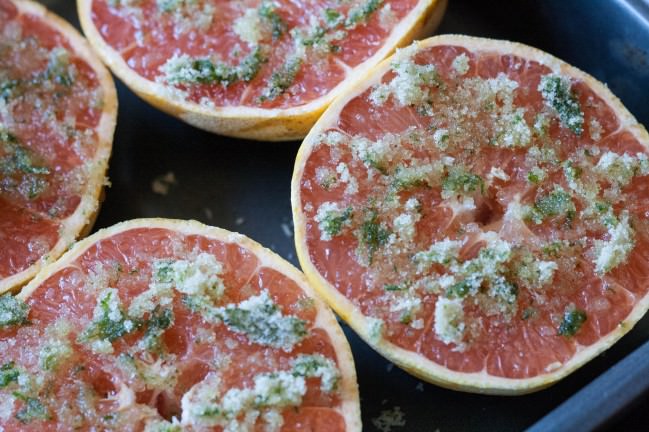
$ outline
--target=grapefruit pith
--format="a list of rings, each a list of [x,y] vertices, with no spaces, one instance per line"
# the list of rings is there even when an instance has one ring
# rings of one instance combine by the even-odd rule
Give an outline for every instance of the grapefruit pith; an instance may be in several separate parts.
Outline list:
[[[0,143],[0,211],[2,215],[0,226],[0,293],[19,287],[33,277],[42,266],[57,259],[75,239],[89,229],[95,217],[109,159],[116,116],[117,102],[112,78],[75,29],[37,4],[27,1],[0,0]]]
[[[44,269],[17,297],[0,296],[0,425],[7,430],[79,429],[167,431],[193,430],[270,431],[360,431],[360,411],[354,365],[349,346],[330,309],[313,295],[302,274],[276,255],[243,236],[193,222],[153,219],[125,222],[96,233],[77,244],[57,262]]]
[[[562,378],[614,343],[642,317],[649,306],[649,226],[646,219],[649,136],[609,90],[590,76],[537,49],[509,42],[450,35],[431,38],[406,48],[370,72],[366,80],[332,105],[303,142],[296,162],[292,191],[297,250],[304,272],[330,304],[367,342],[389,359],[414,374],[439,385],[474,392],[516,394],[538,390]]]
[[[204,0],[77,0],[79,15],[84,32],[106,64],[134,91],[153,105],[195,126],[224,135],[264,140],[285,140],[303,138],[329,103],[353,81],[388,55],[397,47],[410,42],[413,38],[429,34],[439,22],[445,9],[446,0],[356,0],[349,2],[326,1],[297,3],[283,0],[255,0],[248,2]]]

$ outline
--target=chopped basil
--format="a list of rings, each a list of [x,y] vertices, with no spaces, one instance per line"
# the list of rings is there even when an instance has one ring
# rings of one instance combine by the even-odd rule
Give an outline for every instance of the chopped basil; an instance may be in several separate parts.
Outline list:
[[[390,233],[387,229],[383,227],[378,219],[378,214],[376,210],[370,210],[368,216],[362,224],[360,228],[360,235],[359,242],[362,247],[364,247],[367,252],[370,264],[371,264],[374,253],[387,242]]]
[[[183,430],[180,424],[179,425],[174,418],[173,423],[172,423],[163,419],[161,420],[148,420],[146,424],[146,432],[182,432]]]
[[[58,357],[56,351],[55,353],[52,346],[46,346],[41,352],[41,358],[39,362],[42,369],[46,371],[53,370],[56,366],[58,362]]]
[[[429,177],[434,173],[434,169],[432,165],[425,165],[421,166],[406,167],[398,166],[394,173],[394,178],[391,186],[398,191],[409,190],[407,189],[422,187],[429,187]]]
[[[599,201],[595,202],[595,208],[599,213],[603,214],[608,213],[611,209],[611,204],[607,202],[602,201]]]
[[[145,347],[151,351],[160,351],[162,348],[162,343],[160,338],[166,329],[168,329],[172,324],[174,320],[174,315],[172,309],[166,308],[163,309],[158,306],[153,311],[150,317],[146,322],[146,329],[143,341]]]
[[[245,334],[248,339],[253,342],[283,349],[287,352],[307,335],[307,323],[297,317],[282,314],[278,305],[273,302],[266,290],[259,295],[251,297],[238,304],[231,304],[224,307],[216,307],[206,296],[196,295],[188,295],[183,297],[183,302],[191,311],[199,313],[204,320],[216,324],[222,322],[233,332]]]
[[[248,82],[252,80],[256,76],[260,69],[262,64],[266,61],[262,54],[260,47],[255,47],[241,62],[237,68],[237,74],[239,79]]]
[[[195,59],[191,65],[191,67],[196,73],[196,82],[203,84],[222,83],[220,84],[228,85],[238,80],[236,68],[227,65],[223,63],[216,63],[208,59]]]
[[[11,361],[11,362],[6,363],[0,367],[0,389],[6,387],[12,383],[16,383],[20,374],[19,370],[16,367],[15,362]]]
[[[262,18],[270,24],[272,31],[272,36],[274,40],[280,38],[287,28],[287,24],[283,20],[276,11],[276,7],[274,3],[270,1],[262,1],[258,9],[259,15]]]
[[[325,43],[324,38],[327,33],[324,27],[318,26],[314,26],[316,27],[312,27],[306,37],[301,37],[300,40],[303,45],[310,47],[319,45]]]
[[[407,325],[411,323],[413,319],[412,312],[410,311],[405,311],[400,315],[399,320],[399,322],[402,324]]]
[[[48,185],[48,184],[44,179],[31,177],[21,184],[18,189],[21,194],[25,196],[29,199],[34,199],[44,192]]]
[[[184,1],[185,0],[156,0],[156,2],[158,9],[162,12],[169,13],[167,12],[172,12],[180,7]],[[121,3],[119,0],[117,2]]]
[[[55,370],[64,360],[72,355],[72,350],[66,339],[57,339],[43,346],[39,353],[39,365],[42,370],[47,371]]]
[[[13,94],[13,90],[19,85],[20,81],[18,80],[7,80],[0,82],[0,99],[6,101],[11,98]]]
[[[328,27],[331,28],[335,27],[341,23],[342,21],[342,14],[336,10],[335,9],[327,8],[324,12],[324,17]]]
[[[444,179],[442,183],[443,197],[449,197],[455,194],[470,194],[479,190],[482,194],[484,191],[484,181],[480,176],[469,172],[462,168],[458,167],[459,168],[452,168]]]
[[[433,264],[439,264],[444,266],[448,266],[455,262],[458,258],[459,252],[462,247],[462,241],[454,241],[447,238],[443,240],[433,243],[428,250],[420,251],[414,254],[413,259],[417,264],[420,271],[427,269]]]
[[[198,83],[205,84],[219,83],[227,86],[235,81],[239,80],[239,74],[237,68],[218,62],[214,62],[208,59],[195,59],[192,65],[193,69],[198,72],[196,80]],[[250,67],[246,65],[245,72],[246,77],[250,77]],[[242,62],[248,64],[245,58]],[[253,56],[255,53],[253,50]]]
[[[162,330],[166,330],[173,323],[174,317],[172,309],[162,309],[158,307],[152,312],[151,316],[147,322],[147,334],[148,334]]]
[[[246,334],[251,341],[273,346],[286,347],[288,342],[292,346],[304,337],[307,333],[306,322],[296,317],[281,315],[280,308],[266,295],[258,306],[255,301],[255,308],[249,308],[242,305],[229,305],[223,311],[223,322],[233,331]]]
[[[555,186],[554,190],[548,194],[540,197],[537,199],[530,215],[533,221],[538,224],[548,217],[563,216],[570,220],[574,217],[576,210],[575,206],[569,193],[559,186]]]
[[[341,233],[343,226],[348,225],[351,220],[353,213],[352,207],[348,207],[341,213],[332,211],[326,214],[325,218],[320,222],[320,226],[324,231],[329,238],[333,237]]]
[[[7,293],[1,296],[0,297],[0,328],[19,325],[23,325],[28,322],[27,317],[29,310],[29,306],[24,302],[14,297]]]
[[[215,417],[223,416],[225,415],[225,411],[221,409],[221,408],[217,406],[212,406],[214,407],[205,407],[200,411],[199,416],[200,417],[208,418]],[[262,404],[260,400],[257,404],[260,405]],[[278,389],[278,394],[281,390],[282,389]]]
[[[166,260],[159,260],[154,263],[153,277],[156,283],[169,283],[173,282],[173,274],[174,274],[172,265],[174,261]]]
[[[447,289],[446,294],[447,298],[462,298],[466,296],[470,291],[473,285],[469,280],[466,279],[456,283]]]
[[[51,172],[47,167],[43,167],[34,165],[33,159],[28,149],[19,144],[14,136],[8,133],[0,134],[0,139],[3,143],[3,148],[7,154],[0,160],[0,170],[4,174],[10,175],[20,171],[25,174],[47,175]]]
[[[574,336],[579,330],[586,321],[587,320],[587,316],[585,311],[576,309],[570,311],[566,311],[563,318],[558,330],[558,334],[562,336]]]
[[[0,100],[7,101],[18,93],[22,93],[26,88],[35,87],[41,87],[43,83],[49,81],[57,85],[61,85],[68,88],[72,86],[74,81],[73,69],[70,68],[69,52],[63,48],[59,47],[54,49],[50,52],[47,65],[44,71],[37,74],[19,79],[5,79],[0,82]]]
[[[105,340],[111,342],[138,328],[142,324],[128,318],[121,305],[115,289],[107,289],[100,298],[97,306],[94,312],[93,319],[87,328],[85,328],[78,338],[79,342],[86,343],[95,340]]]
[[[69,54],[64,48],[57,48],[52,50],[44,76],[45,79],[50,80],[56,84],[62,85],[66,87],[71,87],[73,83],[73,78],[70,73]]]
[[[293,367],[293,373],[297,376],[311,377],[315,375],[319,368],[323,367],[323,362],[320,358],[321,356],[315,357],[317,356],[301,355],[299,358],[295,359]]]
[[[265,60],[259,47],[255,47],[246,57],[244,57],[238,66],[233,66],[220,62],[216,62],[208,58],[192,58],[186,55],[175,56],[168,60],[160,69],[164,74],[167,82],[171,84],[211,84],[218,83],[227,86],[238,81],[250,81],[256,76]]]
[[[344,39],[348,33],[344,30],[335,28],[343,21],[342,16],[336,11],[332,9],[327,9],[324,13],[324,24],[317,21],[311,22],[308,28],[300,28],[296,27],[291,30],[291,35],[296,43],[303,45],[305,47],[314,49],[320,52],[336,52],[340,50],[340,46],[336,45],[335,42]]]
[[[182,295],[182,301],[183,305],[193,312],[201,314],[202,318],[208,322],[216,324],[220,323],[222,320],[222,315],[220,312],[220,308],[215,307],[211,299],[205,295]]]
[[[303,297],[298,300],[297,305],[300,310],[313,310],[315,306],[315,300],[309,297]]]
[[[363,159],[364,163],[375,169],[384,175],[388,175],[388,170],[386,165],[384,161],[379,158],[377,154],[370,152],[368,152]]]
[[[530,183],[537,184],[539,183],[545,178],[546,174],[543,170],[537,167],[534,167],[529,171],[527,175],[527,179]]]
[[[269,80],[268,84],[261,97],[261,101],[273,100],[285,92],[293,83],[302,66],[302,57],[298,56],[290,56],[278,71],[273,72]]]
[[[571,90],[571,85],[569,80],[560,76],[552,74],[543,76],[538,87],[547,105],[556,111],[560,121],[563,126],[568,128],[577,135],[583,134],[584,114],[581,110],[578,99]]]
[[[4,176],[3,183],[3,187],[12,189],[18,191],[22,196],[32,199],[41,194],[48,187],[48,181],[41,176],[50,174],[50,170],[46,167],[35,165],[31,151],[19,143],[18,139],[14,135],[7,131],[0,128],[0,145],[5,155],[0,158],[0,175]]]
[[[569,181],[574,181],[580,178],[584,170],[580,167],[575,165],[572,161],[569,160],[564,163],[563,170],[564,168],[564,174]]]
[[[383,2],[383,0],[368,0],[364,3],[351,8],[345,21],[345,28],[353,28],[361,22],[367,20],[370,15],[378,9]]]
[[[600,217],[600,222],[606,227],[610,229],[614,228],[618,225],[619,221],[615,215],[611,204],[607,202],[603,201],[596,201],[594,205],[595,210],[599,213]]]
[[[560,241],[555,241],[546,245],[542,248],[542,252],[547,256],[557,258],[559,257],[562,249],[565,245],[564,242]]]
[[[37,398],[31,397],[19,392],[14,392],[13,396],[24,402],[23,407],[17,412],[15,416],[21,423],[26,424],[34,420],[49,420],[51,416],[47,407],[40,402]]]
[[[337,388],[340,378],[340,373],[333,360],[327,358],[320,354],[301,354],[293,360],[293,376],[300,376],[308,378],[313,377],[321,377],[321,389],[326,392],[331,392]]]
[[[498,276],[490,281],[491,286],[489,291],[489,295],[497,299],[501,303],[510,305],[514,305],[516,302],[518,294],[518,289],[517,285],[509,281],[503,276]]]
[[[528,174],[527,178],[531,183],[535,183],[535,184],[540,182],[540,179],[538,175],[532,171],[531,170]]]

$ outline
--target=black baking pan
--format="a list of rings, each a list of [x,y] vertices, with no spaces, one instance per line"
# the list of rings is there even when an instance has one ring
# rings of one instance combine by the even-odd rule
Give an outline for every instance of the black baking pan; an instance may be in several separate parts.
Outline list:
[[[296,265],[292,234],[290,198],[290,182],[294,159],[300,143],[262,143],[231,139],[200,131],[153,109],[118,82],[119,111],[113,156],[109,173],[112,185],[109,189],[95,228],[102,228],[124,220],[140,217],[165,217],[193,219],[243,233],[271,248]],[[357,364],[365,431],[378,431],[372,421],[384,410],[401,409],[405,425],[392,427],[391,431],[520,431],[530,427],[535,431],[570,431],[603,430],[649,431],[649,345],[643,343],[649,339],[649,321],[648,316],[611,349],[553,387],[531,395],[515,397],[496,397],[455,392],[424,383],[388,363],[345,327]],[[607,84],[642,124],[649,124],[649,3],[641,0],[566,0],[520,1],[452,0],[438,33],[459,33],[518,41],[540,48],[586,71]],[[78,26],[74,0],[42,0],[46,5]]]

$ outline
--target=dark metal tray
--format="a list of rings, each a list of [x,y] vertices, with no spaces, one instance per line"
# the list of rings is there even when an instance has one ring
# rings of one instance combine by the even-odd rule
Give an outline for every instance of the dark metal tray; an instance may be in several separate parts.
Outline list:
[[[202,132],[151,108],[118,82],[120,109],[109,176],[112,181],[95,229],[137,217],[164,217],[193,219],[243,233],[269,247],[297,265],[291,232],[290,181],[294,159],[300,143],[260,143],[231,139]],[[406,426],[391,428],[395,431],[518,431],[529,427],[545,416],[535,430],[591,430],[595,428],[622,430],[649,430],[649,344],[615,369],[614,365],[649,339],[649,316],[615,346],[555,386],[535,394],[518,397],[496,397],[460,393],[425,384],[388,363],[345,327],[355,356],[361,393],[364,430],[376,430],[371,421],[383,411],[398,406],[405,415]],[[459,33],[518,41],[541,48],[588,72],[608,84],[640,122],[649,125],[649,4],[644,0],[576,0],[516,1],[452,0],[438,33]],[[50,8],[78,26],[74,2],[70,0],[40,0]],[[153,192],[152,181],[171,172],[175,178],[165,195]],[[574,395],[566,406],[553,410]]]

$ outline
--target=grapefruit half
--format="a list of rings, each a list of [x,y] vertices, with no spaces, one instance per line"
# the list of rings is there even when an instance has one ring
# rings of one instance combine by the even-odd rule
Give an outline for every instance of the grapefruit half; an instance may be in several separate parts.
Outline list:
[[[292,186],[292,199],[298,256],[306,275],[335,310],[378,352],[408,371],[434,384],[467,391],[500,394],[518,394],[534,391],[554,383],[612,345],[644,315],[649,305],[648,145],[649,135],[605,85],[562,61],[536,49],[511,42],[447,35],[415,43],[374,68],[354,89],[333,103],[304,141],[297,157]]]
[[[197,127],[224,135],[262,140],[302,139],[329,103],[355,80],[400,46],[418,37],[428,35],[440,21],[446,6],[446,0],[356,0],[349,2],[325,1],[297,3],[283,0],[255,0],[246,2],[205,0],[77,0],[79,15],[84,32],[105,63],[135,92],[154,106]]]
[[[332,312],[311,290],[303,275],[280,257],[243,236],[193,222],[156,219],[144,219],[122,223],[96,233],[77,244],[58,261],[44,269],[17,297],[0,296],[0,424],[7,430],[79,429],[169,431],[191,430],[282,431],[361,431],[359,401],[353,359],[347,342]]]
[[[81,36],[68,24],[39,5],[28,1],[0,0],[0,160],[0,242],[3,246],[0,252],[0,293],[19,287],[28,281],[46,264],[55,261],[74,240],[89,230],[96,214],[110,154],[116,118],[117,102],[112,78]]]

